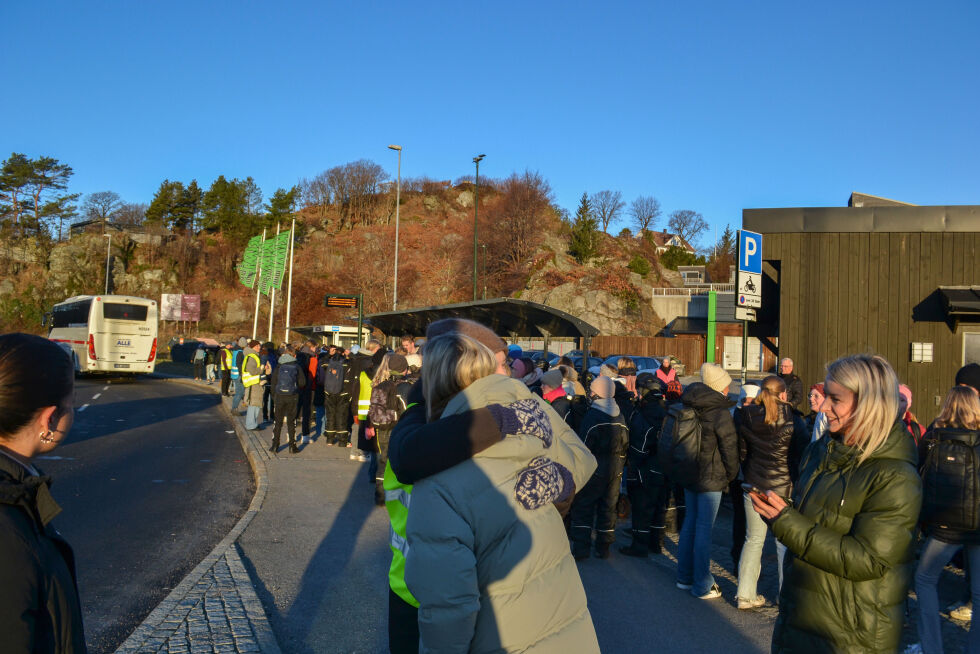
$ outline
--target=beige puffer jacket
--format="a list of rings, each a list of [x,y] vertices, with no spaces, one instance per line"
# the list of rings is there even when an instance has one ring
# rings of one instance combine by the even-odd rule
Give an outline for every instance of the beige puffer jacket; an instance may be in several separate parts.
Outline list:
[[[451,400],[443,415],[450,415],[492,404],[507,405],[517,410],[520,424],[515,433],[465,462],[417,483],[412,493],[407,530],[408,550],[405,578],[410,591],[419,601],[420,652],[524,652],[565,654],[600,652],[581,580],[570,550],[561,515],[551,504],[571,490],[571,480],[578,489],[585,485],[596,466],[595,458],[546,402],[530,392],[520,381],[496,374],[479,380]]]

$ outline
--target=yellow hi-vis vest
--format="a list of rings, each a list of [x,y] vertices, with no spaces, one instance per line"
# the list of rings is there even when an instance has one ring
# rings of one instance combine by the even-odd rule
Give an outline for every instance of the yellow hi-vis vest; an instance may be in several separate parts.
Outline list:
[[[390,533],[390,548],[393,556],[389,572],[389,584],[392,591],[408,604],[417,608],[420,604],[409,591],[405,581],[405,563],[409,547],[407,540],[407,522],[412,489],[412,485],[405,485],[400,483],[393,472],[389,461],[385,466],[383,485],[385,492],[385,504],[389,515],[391,528]]]
[[[244,387],[249,387],[258,384],[260,381],[261,369],[261,364],[259,356],[255,352],[246,353],[242,366],[242,374],[241,378]],[[258,372],[256,373],[250,373],[248,370],[248,364],[249,360],[254,360],[255,368]]]
[[[362,371],[359,378],[359,390],[357,414],[359,420],[366,420],[369,412],[372,389],[372,382],[366,373]]]
[[[224,357],[224,370],[230,371],[232,366],[232,352],[226,348],[222,349]]]

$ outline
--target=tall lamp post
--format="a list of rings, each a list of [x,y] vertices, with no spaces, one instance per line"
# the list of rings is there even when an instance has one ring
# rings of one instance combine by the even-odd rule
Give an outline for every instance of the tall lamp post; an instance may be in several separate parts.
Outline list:
[[[472,158],[476,166],[475,189],[475,201],[473,254],[473,301],[477,301],[477,288],[478,284],[477,280],[478,260],[478,216],[479,194],[479,163],[485,157],[485,153]]]
[[[400,200],[400,165],[402,146],[393,144],[388,146],[389,149],[394,150],[398,152],[398,167],[396,191],[396,234],[394,264],[394,279],[393,302],[393,311],[397,311],[398,301],[398,264],[399,242],[399,222]]]
[[[106,269],[105,294],[108,295],[109,293],[109,282],[111,250],[111,233],[109,234],[104,234],[102,235],[108,239],[107,244]]]

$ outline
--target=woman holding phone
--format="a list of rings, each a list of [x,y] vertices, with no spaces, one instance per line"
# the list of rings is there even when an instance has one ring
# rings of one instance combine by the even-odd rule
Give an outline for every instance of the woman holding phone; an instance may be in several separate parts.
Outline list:
[[[911,581],[914,561],[913,542],[922,499],[922,484],[916,471],[916,449],[899,417],[898,380],[890,364],[879,356],[856,355],[839,359],[828,365],[821,410],[828,418],[828,435],[806,448],[791,504],[771,490],[749,493],[755,510],[770,523],[773,533],[788,549],[771,652],[823,652],[833,651],[896,652],[901,636],[903,605]]]
[[[796,415],[787,401],[786,384],[779,376],[771,375],[763,380],[760,390],[752,403],[744,405],[739,415],[739,451],[742,471],[746,520],[745,542],[738,563],[738,580],[737,605],[739,609],[757,608],[765,604],[766,598],[757,594],[757,584],[761,569],[762,551],[768,529],[761,516],[753,510],[749,493],[771,490],[785,499],[790,496],[802,451],[810,441],[804,420]],[[782,582],[782,565],[786,548],[778,539],[776,543],[780,586]]]

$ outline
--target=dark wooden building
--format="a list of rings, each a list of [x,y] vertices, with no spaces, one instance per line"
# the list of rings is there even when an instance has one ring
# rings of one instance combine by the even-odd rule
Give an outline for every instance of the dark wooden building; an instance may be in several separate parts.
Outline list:
[[[777,349],[779,357],[791,357],[806,386],[823,379],[827,363],[847,353],[880,353],[891,362],[899,376],[913,390],[913,410],[925,423],[932,420],[958,369],[967,362],[980,362],[980,206],[912,206],[879,202],[858,206],[822,208],[744,209],[743,228],[763,234],[763,304],[758,323],[749,330]]]

